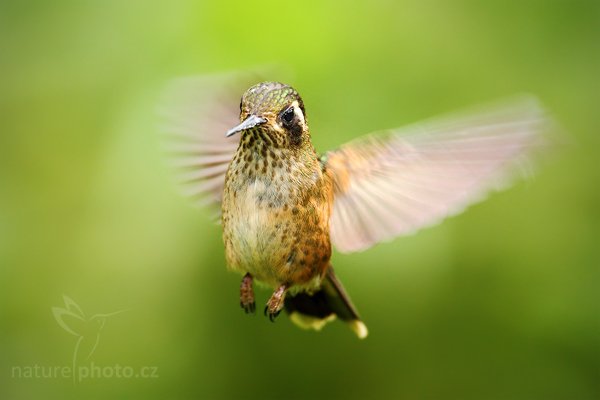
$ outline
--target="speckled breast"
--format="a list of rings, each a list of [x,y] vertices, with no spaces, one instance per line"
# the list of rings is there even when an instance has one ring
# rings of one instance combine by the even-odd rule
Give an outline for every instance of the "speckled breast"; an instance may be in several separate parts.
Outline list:
[[[331,247],[329,238],[330,190],[316,156],[311,157],[284,149],[250,149],[241,145],[227,172],[222,205],[223,236],[227,262],[230,268],[241,273],[249,272],[257,279],[273,287],[283,284],[306,290],[318,286],[331,257]]]

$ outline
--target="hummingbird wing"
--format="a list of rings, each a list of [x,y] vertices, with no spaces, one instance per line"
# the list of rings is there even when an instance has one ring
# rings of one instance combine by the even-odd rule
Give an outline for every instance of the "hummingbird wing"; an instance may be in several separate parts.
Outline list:
[[[349,143],[334,151],[326,154],[323,159],[325,171],[333,180],[335,198],[330,223],[332,241],[340,252],[350,252],[364,250],[379,242],[412,233],[421,228],[437,223],[446,217],[463,211],[469,204],[482,200],[489,190],[504,188],[525,164],[529,152],[542,144],[541,135],[548,121],[542,108],[535,99],[528,97],[502,104],[455,114],[394,130],[373,134]]]
[[[225,137],[225,133],[233,126],[239,124],[239,106],[241,96],[247,88],[260,81],[260,74],[253,72],[232,72],[219,74],[188,77],[175,80],[167,89],[160,111],[165,120],[164,130],[168,135],[167,151],[175,167],[179,173],[179,180],[183,187],[184,193],[202,204],[220,205],[226,171],[239,143],[240,136]]]
[[[70,334],[77,336],[81,336],[85,329],[86,320],[83,316],[78,313],[68,309],[57,307],[52,307],[52,312],[56,320],[60,327]]]

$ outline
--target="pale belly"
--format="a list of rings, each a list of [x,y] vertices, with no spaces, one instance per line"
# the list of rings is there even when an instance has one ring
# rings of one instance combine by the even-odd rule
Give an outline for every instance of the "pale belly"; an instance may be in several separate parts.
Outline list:
[[[237,191],[235,198],[226,199],[229,218],[224,223],[224,235],[228,240],[226,244],[226,253],[229,267],[242,273],[249,272],[258,279],[267,283],[274,283],[278,280],[275,272],[284,263],[291,250],[291,242],[281,240],[282,232],[281,219],[278,215],[280,207],[270,208],[266,202],[256,200],[260,198],[270,197],[269,190],[263,182],[257,181]]]
[[[303,290],[319,287],[322,273],[330,255],[329,236],[323,237],[324,228],[319,227],[320,220],[309,216],[319,214],[313,204],[306,207],[292,207],[288,205],[290,189],[268,184],[260,180],[235,189],[226,187],[223,200],[223,235],[227,261],[229,268],[242,274],[249,273],[256,279],[272,287],[277,287],[284,283],[293,283]]]

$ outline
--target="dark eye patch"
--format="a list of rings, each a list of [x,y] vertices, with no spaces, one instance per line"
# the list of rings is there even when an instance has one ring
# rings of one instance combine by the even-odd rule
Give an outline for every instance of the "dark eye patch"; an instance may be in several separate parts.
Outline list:
[[[283,126],[287,131],[291,139],[291,143],[295,145],[299,145],[302,140],[302,127],[299,120],[296,117],[294,106],[290,106],[279,114],[279,118]]]
[[[284,125],[288,127],[293,123],[295,115],[293,106],[288,108],[281,113],[281,119]]]

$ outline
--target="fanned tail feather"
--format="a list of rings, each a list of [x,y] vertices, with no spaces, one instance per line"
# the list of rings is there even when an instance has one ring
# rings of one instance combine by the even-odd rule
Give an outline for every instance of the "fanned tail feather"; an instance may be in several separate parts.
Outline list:
[[[341,283],[336,277],[332,267],[329,267],[320,289],[312,294],[306,293],[299,293],[295,295],[286,297],[285,304],[285,308],[293,322],[302,328],[320,330],[329,322],[333,320],[337,317],[346,322],[359,338],[363,339],[369,334],[366,326],[362,321],[344,288]]]

